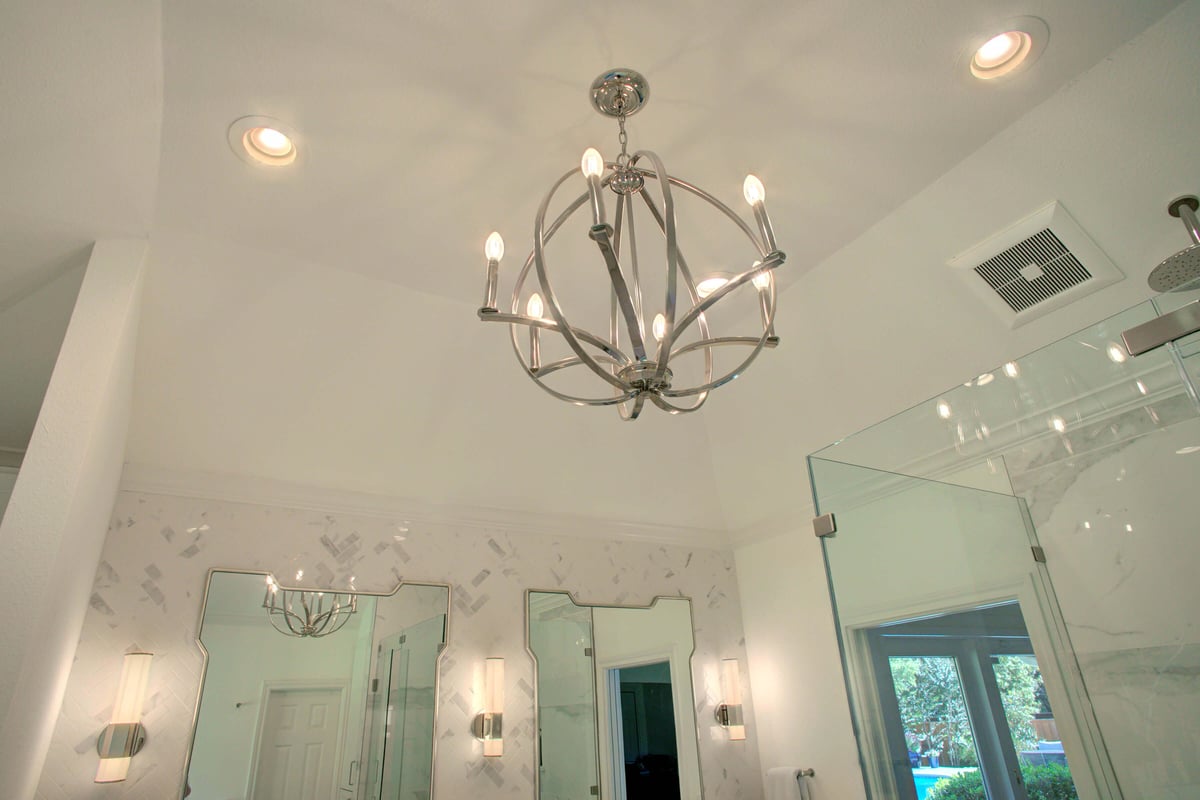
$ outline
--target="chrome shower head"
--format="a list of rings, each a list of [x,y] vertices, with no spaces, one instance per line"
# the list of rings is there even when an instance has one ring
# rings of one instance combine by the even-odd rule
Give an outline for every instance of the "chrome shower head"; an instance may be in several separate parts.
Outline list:
[[[1200,226],[1196,214],[1200,201],[1196,196],[1182,196],[1172,201],[1168,207],[1168,214],[1182,220],[1193,242],[1190,246],[1163,260],[1148,276],[1148,284],[1155,292],[1168,292],[1200,287]]]

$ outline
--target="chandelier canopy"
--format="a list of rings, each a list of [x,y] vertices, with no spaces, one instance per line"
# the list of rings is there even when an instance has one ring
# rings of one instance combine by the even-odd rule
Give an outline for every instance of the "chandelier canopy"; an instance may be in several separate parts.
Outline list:
[[[290,636],[316,638],[330,635],[343,628],[357,608],[357,595],[350,593],[337,593],[284,589],[277,584],[273,577],[266,577],[267,586],[263,604],[272,625],[280,632]]]
[[[620,154],[608,163],[594,147],[585,150],[580,165],[559,178],[542,201],[535,217],[533,248],[518,275],[507,312],[497,308],[499,265],[505,251],[501,235],[494,231],[486,240],[487,278],[481,321],[509,323],[514,352],[526,373],[552,396],[579,405],[616,405],[623,420],[637,419],[647,401],[672,414],[695,411],[705,403],[710,391],[738,377],[763,350],[778,345],[774,330],[776,291],[772,271],[783,262],[765,206],[764,184],[754,175],[745,176],[743,195],[752,209],[757,231],[712,194],[669,174],[658,155],[645,149],[629,154],[625,121],[648,101],[649,87],[643,76],[629,69],[613,69],[596,78],[591,87],[591,103],[601,114],[618,119]],[[548,250],[552,239],[585,205],[590,212],[589,247],[581,236],[556,245],[556,258],[569,265],[558,286],[551,285]],[[688,201],[700,207],[685,231],[703,242],[703,271],[693,271],[680,246],[681,222],[676,209]],[[726,323],[753,321],[749,335],[713,335],[714,307],[724,300],[731,310]],[[742,256],[709,241],[720,219],[741,244]],[[665,248],[651,253],[638,241],[636,218],[660,234]],[[553,203],[561,187],[577,176],[583,177],[587,189],[564,205]],[[588,288],[575,304],[563,299],[586,278],[607,275],[601,289]],[[590,261],[580,247],[598,250],[601,259]],[[730,363],[720,363],[723,353],[736,353]],[[577,323],[568,322],[565,308],[569,306]],[[644,298],[662,297],[661,306]],[[542,353],[556,346],[562,353]],[[608,203],[615,204],[610,223]]]

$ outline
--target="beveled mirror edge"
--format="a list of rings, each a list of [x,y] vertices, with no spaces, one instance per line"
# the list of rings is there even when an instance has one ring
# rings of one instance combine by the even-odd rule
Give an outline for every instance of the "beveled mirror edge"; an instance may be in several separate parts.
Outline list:
[[[622,608],[648,610],[655,607],[660,600],[686,600],[688,604],[689,618],[691,629],[692,648],[688,655],[688,663],[690,671],[692,701],[689,705],[698,759],[701,752],[699,722],[696,708],[697,702],[697,689],[695,683],[696,626],[695,621],[695,604],[693,598],[687,595],[655,595],[648,604],[620,605],[600,602],[596,603],[580,602],[573,591],[562,589],[546,589],[528,588],[524,594],[524,646],[533,664],[534,755],[534,800],[540,800],[540,770],[536,768],[540,761],[541,741],[537,731],[539,709],[538,686],[538,659],[531,646],[529,604],[530,594],[564,594],[578,608]],[[698,777],[701,799],[706,796],[703,767],[698,763]],[[600,736],[598,721],[599,709],[593,719],[597,744]],[[593,657],[593,683],[596,683],[595,661]],[[597,751],[597,771],[601,768],[599,764],[599,754]]]
[[[187,789],[187,782],[195,740],[200,708],[209,662],[209,654],[200,637],[213,579],[216,574],[240,574],[276,578],[272,571],[235,568],[213,567],[206,572],[204,590],[197,620],[196,634],[194,640],[202,655],[202,662],[180,783],[179,800],[185,800]],[[434,682],[434,693],[433,736],[431,762],[430,797],[435,798],[437,753],[438,747],[437,727],[440,710],[440,691],[442,664],[451,635],[451,611],[453,588],[451,584],[439,582],[401,579],[392,590],[385,592],[374,592],[359,590],[339,591],[340,594],[350,594],[375,597],[394,597],[404,586],[419,586],[443,588],[447,590],[446,603],[445,633],[435,661]],[[327,591],[321,588],[286,586],[275,581],[282,590]]]

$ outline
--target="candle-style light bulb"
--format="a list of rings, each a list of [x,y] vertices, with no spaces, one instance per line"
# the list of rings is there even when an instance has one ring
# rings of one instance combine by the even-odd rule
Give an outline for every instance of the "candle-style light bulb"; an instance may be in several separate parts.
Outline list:
[[[536,326],[530,326],[529,334],[530,342],[530,351],[529,366],[535,373],[540,367],[540,328]],[[533,293],[526,304],[526,316],[541,319],[544,309],[542,299],[538,293]]]
[[[666,321],[664,315],[660,313],[654,317],[652,324],[652,332],[656,340],[660,342],[665,335],[666,329]]]
[[[534,293],[529,299],[527,303],[526,310],[527,316],[537,318],[541,318],[544,310],[543,301],[538,293]]]
[[[487,238],[484,249],[485,255],[489,262],[494,261],[498,262],[503,258],[504,252],[504,242],[499,232],[493,231]]]
[[[496,304],[498,289],[498,277],[499,263],[504,253],[504,244],[501,235],[494,231],[486,238],[484,250],[487,261],[487,273],[485,287],[485,293],[483,305],[480,310],[481,313],[497,313]]]
[[[585,177],[599,177],[603,172],[604,166],[604,162],[603,158],[597,149],[588,147],[584,152],[581,161],[581,169]]]
[[[754,206],[762,203],[765,198],[765,189],[761,180],[756,176],[752,174],[748,174],[744,181],[743,188],[744,196],[748,204]]]
[[[601,197],[601,177],[604,167],[604,159],[596,148],[588,148],[584,153],[581,159],[581,170],[588,184],[588,192],[594,227],[605,223],[604,206]]]

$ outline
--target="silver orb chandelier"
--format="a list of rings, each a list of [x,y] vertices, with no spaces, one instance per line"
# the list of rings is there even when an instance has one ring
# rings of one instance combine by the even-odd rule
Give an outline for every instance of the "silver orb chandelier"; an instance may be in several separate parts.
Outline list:
[[[499,267],[505,248],[500,234],[494,231],[486,240],[487,278],[481,321],[509,323],[513,349],[526,374],[551,395],[577,405],[616,406],[623,420],[639,417],[647,400],[671,414],[694,412],[705,404],[710,391],[739,377],[761,352],[778,344],[774,331],[776,292],[772,271],[784,262],[785,254],[778,249],[765,204],[763,183],[753,175],[746,175],[742,190],[754,216],[755,228],[705,190],[669,174],[657,153],[647,150],[628,151],[625,120],[646,105],[650,87],[642,75],[629,69],[612,69],[591,84],[591,101],[596,111],[618,120],[620,152],[614,161],[605,161],[597,149],[587,148],[579,165],[557,180],[539,206],[535,219],[533,248],[518,275],[507,312],[498,309]],[[729,230],[740,243],[731,264],[725,247],[719,257],[703,254],[706,267],[719,260],[718,271],[693,271],[681,248],[678,209],[685,198],[695,198],[733,226],[694,222],[691,229],[707,241],[713,230]],[[591,276],[599,280],[601,289],[588,288],[571,311],[577,319],[586,317],[591,328],[568,321],[562,295],[551,283],[548,250],[553,239],[576,213],[590,218],[586,236],[594,245],[566,243],[599,251],[599,260],[582,253],[555,254],[570,267],[558,277],[573,288]],[[715,305],[736,296],[744,310],[733,320],[753,325],[748,335],[715,335]],[[585,191],[555,206],[555,197],[564,186],[582,176]],[[635,217],[654,232],[639,240]],[[582,371],[584,379],[564,386],[563,378]],[[664,242],[666,249],[645,247],[647,239]],[[546,352],[553,343],[560,355]]]
[[[357,595],[350,593],[336,593],[285,589],[279,586],[272,577],[268,577],[263,606],[273,627],[283,634],[303,638],[317,638],[330,635],[340,630],[357,610]]]

